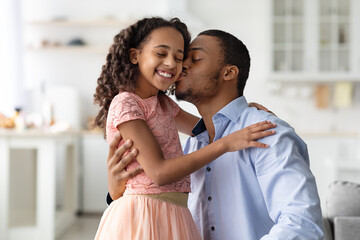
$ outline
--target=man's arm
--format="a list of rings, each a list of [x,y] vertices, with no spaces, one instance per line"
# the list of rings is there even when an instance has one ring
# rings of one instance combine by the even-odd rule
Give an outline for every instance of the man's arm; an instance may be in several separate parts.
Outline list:
[[[269,215],[275,224],[267,235],[260,240],[277,239],[302,239],[307,240],[323,238],[322,214],[321,211],[320,202],[314,177],[309,168],[309,162],[307,149],[306,145],[285,122],[276,122],[278,126],[276,135],[264,139],[264,142],[270,145],[270,151],[263,151],[263,149],[257,149],[256,161],[255,165],[259,183],[268,209]]]
[[[123,194],[127,180],[135,176],[144,170],[141,167],[129,172],[125,170],[126,166],[136,157],[137,153],[137,149],[133,148],[131,149],[132,143],[132,140],[127,140],[123,145],[118,148],[119,143],[122,137],[120,133],[117,134],[112,141],[109,146],[109,151],[107,161],[108,188],[107,203],[110,204],[114,200],[120,198]],[[130,149],[131,151],[127,156],[124,156],[125,152]]]

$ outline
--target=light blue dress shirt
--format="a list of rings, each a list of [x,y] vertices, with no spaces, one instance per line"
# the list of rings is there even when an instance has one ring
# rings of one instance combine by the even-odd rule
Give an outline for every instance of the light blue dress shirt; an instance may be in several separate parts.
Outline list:
[[[269,145],[269,148],[250,148],[235,152],[226,153],[191,175],[191,192],[189,196],[188,205],[194,219],[204,239],[219,240],[252,240],[279,239],[283,240],[298,239],[310,240],[323,238],[322,217],[315,179],[309,168],[309,159],[306,145],[288,124],[271,114],[249,107],[245,97],[241,97],[234,100],[213,116],[213,122],[215,126],[215,136],[214,141],[235,131],[264,120],[269,120],[277,124],[275,135],[259,140]],[[196,135],[188,139],[184,147],[184,153],[187,154],[208,145],[209,141],[208,135],[204,123],[201,119],[192,132]]]

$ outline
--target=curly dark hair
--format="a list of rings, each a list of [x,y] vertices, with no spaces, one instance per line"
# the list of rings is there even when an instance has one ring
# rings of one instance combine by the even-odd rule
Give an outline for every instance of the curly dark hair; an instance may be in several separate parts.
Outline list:
[[[223,56],[222,63],[226,65],[228,64],[237,66],[239,70],[238,81],[237,85],[238,95],[243,97],[243,92],[249,75],[250,67],[250,61],[251,63],[249,52],[247,48],[242,41],[237,38],[229,33],[224,31],[215,29],[210,29],[212,30],[207,30],[202,32],[198,34],[198,36],[203,35],[216,37],[220,41],[220,45],[222,49],[222,54]]]
[[[132,48],[142,49],[144,43],[149,40],[149,36],[152,31],[164,27],[172,27],[182,34],[184,41],[184,50],[186,51],[190,43],[191,37],[186,25],[177,18],[173,18],[168,20],[158,17],[153,17],[151,18],[145,18],[122,30],[114,37],[114,41],[110,48],[107,56],[105,65],[103,65],[101,74],[97,81],[96,93],[94,95],[94,103],[99,105],[100,109],[95,119],[94,125],[104,129],[104,137],[105,135],[105,129],[108,111],[111,101],[119,92],[124,91],[134,92],[136,85],[136,81],[138,73],[138,66],[131,63],[129,54],[129,50]]]

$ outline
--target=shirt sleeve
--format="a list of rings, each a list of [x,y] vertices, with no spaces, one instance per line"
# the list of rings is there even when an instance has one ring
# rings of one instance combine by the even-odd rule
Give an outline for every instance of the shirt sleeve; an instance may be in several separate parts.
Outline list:
[[[314,177],[310,170],[307,148],[305,143],[297,135],[292,128],[279,122],[274,136],[265,138],[270,147],[269,149],[262,149],[258,148],[256,159],[256,170],[262,193],[268,209],[269,214],[275,224],[267,235],[263,236],[260,240],[279,239],[302,239],[306,240],[323,238],[323,230],[322,215],[320,206],[320,202]]]
[[[130,94],[126,92],[123,92],[116,96],[113,100],[110,106],[109,111],[110,111],[111,123],[115,128],[122,123],[129,121],[134,120],[140,119],[146,121],[144,111],[140,103],[135,97]]]

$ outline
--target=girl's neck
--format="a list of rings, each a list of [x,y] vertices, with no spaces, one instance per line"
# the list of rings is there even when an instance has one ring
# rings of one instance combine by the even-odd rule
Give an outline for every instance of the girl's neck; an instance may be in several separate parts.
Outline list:
[[[144,99],[149,98],[155,96],[157,96],[159,92],[159,90],[155,91],[153,89],[149,90],[151,89],[142,89],[137,86],[134,93],[138,95],[140,98]]]
[[[136,82],[135,94],[136,94],[143,99],[149,98],[155,96],[157,96],[159,92],[159,89],[154,86],[147,81],[147,80],[140,76],[139,77]]]

